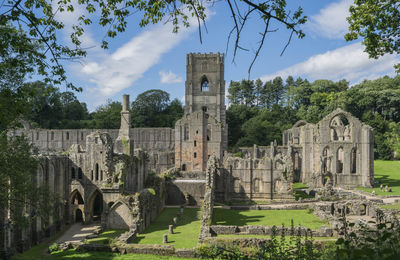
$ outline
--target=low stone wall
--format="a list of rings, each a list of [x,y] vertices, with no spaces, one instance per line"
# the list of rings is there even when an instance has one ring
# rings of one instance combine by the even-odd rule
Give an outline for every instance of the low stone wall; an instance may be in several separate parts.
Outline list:
[[[194,249],[176,249],[171,245],[158,245],[154,244],[152,245],[130,244],[125,244],[121,243],[112,247],[108,245],[98,244],[83,244],[77,247],[77,251],[93,251],[112,252],[124,254],[149,254],[167,256],[171,256],[184,257],[191,258],[196,257]]]
[[[267,226],[250,225],[246,226],[237,226],[217,225],[213,225],[210,227],[212,234],[217,235],[273,235],[273,227]],[[334,233],[332,229],[325,226],[321,226],[318,230],[312,230],[312,234],[316,237],[332,237]],[[275,227],[276,235],[280,235],[282,232],[284,228],[285,234],[289,235],[291,230],[290,231],[291,227]],[[306,234],[308,228],[300,226],[293,227],[296,235],[300,229],[301,235]]]

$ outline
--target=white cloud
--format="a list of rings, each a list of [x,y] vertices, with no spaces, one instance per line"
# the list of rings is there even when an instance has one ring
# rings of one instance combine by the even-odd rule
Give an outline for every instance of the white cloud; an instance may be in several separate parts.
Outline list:
[[[314,33],[324,37],[332,39],[337,38],[343,38],[345,34],[348,30],[348,24],[346,19],[349,15],[349,8],[353,1],[351,0],[340,0],[342,1],[331,3],[326,8],[321,9],[319,13],[310,17],[310,21],[306,24],[306,29],[308,29]]]
[[[161,71],[159,72],[160,78],[160,82],[166,84],[170,84],[183,82],[183,79],[177,75],[170,71],[166,72],[165,71]]]
[[[281,76],[283,79],[289,76],[298,77],[305,77],[312,80],[319,79],[324,79],[335,80],[346,79],[352,83],[356,83],[363,79],[374,79],[387,74],[393,74],[394,72],[393,65],[400,62],[400,59],[395,55],[386,55],[377,60],[368,58],[368,54],[363,51],[364,47],[359,43],[355,43],[350,45],[326,52],[325,53],[312,56],[307,60],[284,69],[272,74],[261,76],[262,81],[270,80],[277,76]]]

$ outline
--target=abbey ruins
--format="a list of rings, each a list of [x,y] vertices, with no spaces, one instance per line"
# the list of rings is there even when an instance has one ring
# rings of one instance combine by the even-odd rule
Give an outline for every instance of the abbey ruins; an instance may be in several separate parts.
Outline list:
[[[63,130],[31,129],[27,128],[15,131],[16,135],[25,135],[41,152],[40,166],[37,171],[37,185],[45,184],[64,200],[54,206],[55,214],[46,220],[37,217],[25,230],[13,230],[8,224],[8,214],[1,216],[0,224],[8,228],[0,235],[0,252],[22,250],[38,242],[41,238],[58,230],[64,225],[80,221],[85,222],[100,221],[104,227],[129,229],[140,233],[159,213],[165,204],[178,205],[189,203],[193,205],[202,205],[208,183],[206,171],[209,158],[215,158],[218,163],[218,173],[213,184],[215,200],[228,203],[235,200],[272,200],[293,198],[293,182],[302,182],[314,188],[322,188],[328,180],[335,186],[358,187],[371,187],[374,181],[373,162],[374,137],[372,128],[341,109],[337,109],[316,124],[300,121],[283,133],[283,145],[257,146],[240,148],[242,156],[236,157],[228,152],[228,126],[226,122],[224,54],[187,54],[184,116],[176,123],[175,128],[131,128],[129,96],[124,95],[120,130],[67,129]],[[167,182],[155,191],[160,197],[152,198],[150,190],[144,188],[150,171],[159,174],[167,172],[176,173],[176,178]]]

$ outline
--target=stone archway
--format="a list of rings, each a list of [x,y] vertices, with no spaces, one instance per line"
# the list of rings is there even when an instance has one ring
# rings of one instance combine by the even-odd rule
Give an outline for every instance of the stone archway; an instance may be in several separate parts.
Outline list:
[[[79,222],[83,222],[83,214],[81,210],[82,209],[76,209],[75,214],[75,223]]]
[[[92,221],[99,221],[101,220],[101,216],[103,212],[103,203],[104,205],[103,197],[102,193],[98,190],[96,190],[92,195],[89,201],[89,209],[92,217]]]

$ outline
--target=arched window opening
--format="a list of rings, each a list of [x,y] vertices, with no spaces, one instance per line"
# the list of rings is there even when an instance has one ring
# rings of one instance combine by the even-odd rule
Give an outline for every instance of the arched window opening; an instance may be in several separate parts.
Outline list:
[[[207,112],[207,107],[205,106],[203,106],[202,109],[203,112]]]
[[[194,152],[194,158],[197,158],[197,154],[198,153]]]
[[[99,179],[99,167],[97,163],[96,162],[95,169],[95,180],[98,181]]]
[[[84,203],[83,199],[79,191],[76,191],[72,197],[71,202],[71,204],[78,205],[83,205]]]
[[[330,154],[329,149],[328,147],[325,147],[323,151],[322,158],[322,163],[321,168],[323,173],[326,173],[331,172],[331,158]]]
[[[72,166],[71,171],[71,178],[74,179],[75,179],[75,170]]]
[[[103,178],[103,171],[101,169],[100,174],[100,179],[102,182]]]
[[[197,141],[195,139],[194,143],[194,147],[198,146],[197,145]]]
[[[69,140],[69,132],[66,132],[66,140]]]
[[[75,214],[75,220],[76,224],[78,222],[83,222],[83,214],[81,210],[80,209],[76,209]]]
[[[92,206],[92,211],[93,221],[96,221],[101,220],[101,216],[103,212],[103,197],[101,193],[97,191],[96,191],[93,199]]]
[[[83,177],[83,173],[81,168],[78,168],[78,179],[82,179]]]
[[[206,77],[204,76],[201,83],[201,90],[202,92],[206,92],[209,91],[209,83]]]
[[[183,170],[181,171],[186,171],[186,164],[182,164],[181,169]]]
[[[357,167],[356,168],[357,164],[357,157],[356,152],[357,154],[357,149],[355,148],[353,148],[351,152],[351,173],[356,173]]]
[[[344,155],[343,148],[340,147],[337,151],[337,173],[343,173],[343,159]]]
[[[189,128],[188,124],[185,124],[184,127],[184,140],[188,140],[189,138]]]
[[[254,179],[253,187],[253,191],[256,193],[260,192],[260,180],[256,178],[257,179]]]
[[[93,170],[91,170],[91,179],[92,181],[94,177]]]

